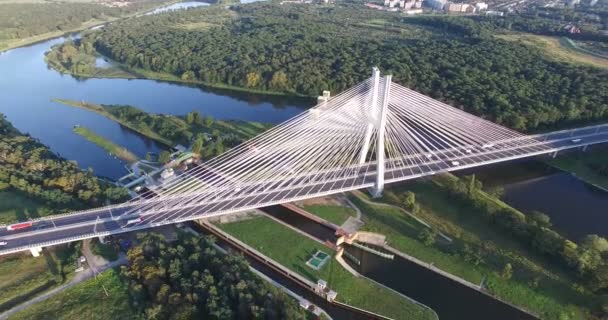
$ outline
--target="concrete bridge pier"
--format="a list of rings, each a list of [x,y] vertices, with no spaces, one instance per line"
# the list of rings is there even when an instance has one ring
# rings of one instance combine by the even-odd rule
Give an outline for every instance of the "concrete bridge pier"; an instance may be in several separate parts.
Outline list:
[[[556,157],[558,153],[558,151],[554,151],[556,152],[552,153],[552,158],[556,158]]]
[[[100,243],[103,244],[105,244],[105,236],[99,236],[98,238]]]
[[[30,250],[31,254],[35,257],[39,257],[42,250],[42,247],[36,247],[34,248],[30,248]]]
[[[582,149],[582,150],[584,153],[587,149],[589,145],[584,145]]]

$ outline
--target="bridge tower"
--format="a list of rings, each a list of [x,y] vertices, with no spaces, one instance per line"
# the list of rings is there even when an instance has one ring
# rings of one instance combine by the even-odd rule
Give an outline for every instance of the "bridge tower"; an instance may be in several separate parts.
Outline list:
[[[384,186],[385,164],[385,154],[384,145],[386,126],[386,121],[392,75],[387,75],[384,77],[383,90],[380,90],[381,85],[380,80],[380,72],[378,68],[374,66],[372,74],[372,79],[370,107],[370,113],[366,119],[368,123],[363,146],[360,152],[359,163],[363,165],[366,161],[374,131],[376,132],[375,140],[377,165],[376,170],[377,174],[375,183],[372,192],[373,197],[380,197]]]

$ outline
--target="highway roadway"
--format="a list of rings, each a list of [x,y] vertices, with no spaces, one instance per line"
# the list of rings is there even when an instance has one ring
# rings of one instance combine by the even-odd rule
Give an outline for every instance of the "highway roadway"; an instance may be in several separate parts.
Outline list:
[[[130,202],[123,204],[32,220],[32,227],[14,231],[8,231],[5,226],[0,229],[0,242],[6,242],[0,249],[0,255],[84,239],[144,229],[157,226],[235,212],[365,188],[373,187],[376,180],[376,163],[368,163],[348,170],[337,169],[333,171],[266,181],[259,184],[240,185],[232,190],[219,190],[210,185],[200,194],[190,194],[175,196],[170,199],[154,199]],[[567,149],[608,142],[608,124],[524,137],[517,143],[497,143],[491,147],[472,146],[466,152],[450,150],[443,152],[435,152],[432,156],[418,155],[400,159],[391,159],[386,161],[385,182],[390,183],[397,182],[440,173],[551,153]],[[417,160],[426,156],[424,163],[414,163],[414,156]],[[208,195],[202,204],[200,200],[201,195]],[[211,197],[210,194],[221,194],[221,197]],[[142,222],[134,222],[138,218],[142,218]]]

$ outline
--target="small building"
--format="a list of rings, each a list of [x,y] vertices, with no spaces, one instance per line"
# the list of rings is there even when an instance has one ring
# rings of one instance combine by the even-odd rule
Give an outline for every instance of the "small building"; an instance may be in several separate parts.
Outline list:
[[[478,12],[482,11],[486,11],[488,8],[488,4],[484,2],[479,2],[475,4],[475,7]]]
[[[454,3],[448,2],[445,7],[447,12],[472,12],[473,8],[471,5],[464,3]]]
[[[168,168],[162,171],[160,176],[162,181],[165,181],[173,177],[174,176],[174,172],[173,168]]]

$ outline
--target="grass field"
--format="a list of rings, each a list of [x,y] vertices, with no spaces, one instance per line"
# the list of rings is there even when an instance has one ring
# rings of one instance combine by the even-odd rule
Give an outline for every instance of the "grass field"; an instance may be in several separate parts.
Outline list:
[[[111,154],[112,154],[121,159],[131,163],[138,161],[138,157],[134,154],[123,147],[118,145],[99,135],[89,129],[85,127],[80,126],[74,128],[73,131],[93,143],[104,149]]]
[[[34,258],[25,254],[9,256],[0,262],[0,310],[6,310],[20,302],[24,301],[35,294],[46,290],[60,283],[62,278],[59,273],[59,267],[53,254],[48,253],[43,257]]]
[[[312,205],[306,205],[302,208],[318,216],[339,226],[343,224],[348,218],[352,216],[356,216],[356,212],[351,208],[343,206],[335,205],[329,205],[316,204]]]
[[[49,214],[51,211],[43,209],[43,204],[37,202],[17,192],[10,190],[0,191],[0,224],[9,224],[14,222],[27,220],[31,218],[35,218]]]
[[[548,164],[561,170],[572,173],[582,180],[606,189],[608,189],[608,177],[600,175],[589,167],[594,164],[608,163],[608,148],[598,146],[590,149],[586,152],[576,152],[560,155],[554,159],[547,160]]]
[[[36,304],[14,315],[11,319],[64,319],[68,320],[83,319],[143,319],[143,316],[136,313],[130,305],[128,293],[126,284],[121,281],[117,271],[111,269],[100,274],[95,278],[80,283],[46,300]]]
[[[317,271],[309,267],[304,263],[318,250],[334,255],[331,249],[292,230],[267,217],[257,217],[252,219],[227,224],[219,225],[220,228],[248,244],[288,268],[315,282],[319,279],[326,280],[331,288],[338,292],[337,300],[352,305],[398,319],[434,319],[434,314],[427,309],[411,302],[397,294],[381,287],[363,278],[357,278],[344,269],[336,260],[332,259]]]
[[[497,35],[497,37],[508,41],[519,42],[539,48],[548,58],[564,62],[590,65],[601,68],[608,68],[608,59],[603,58],[582,52],[565,43],[564,40],[558,37],[543,36],[524,33],[511,33],[509,34]]]
[[[417,200],[422,209],[418,215],[433,226],[454,240],[451,244],[437,242],[431,246],[426,246],[417,239],[418,227],[401,212],[383,207],[367,205],[356,198],[351,198],[362,209],[365,223],[363,229],[385,234],[390,245],[405,253],[436,266],[445,271],[463,278],[478,285],[484,278],[484,287],[501,298],[539,314],[544,319],[585,319],[592,304],[592,297],[586,294],[577,292],[574,287],[576,281],[545,259],[537,255],[510,237],[490,226],[475,209],[462,207],[455,203],[441,187],[431,181],[421,181],[392,188],[386,191],[398,194],[407,190],[415,192]],[[511,263],[515,271],[512,279],[508,280],[501,277],[500,272],[506,263]],[[498,199],[495,205],[502,205]]]

